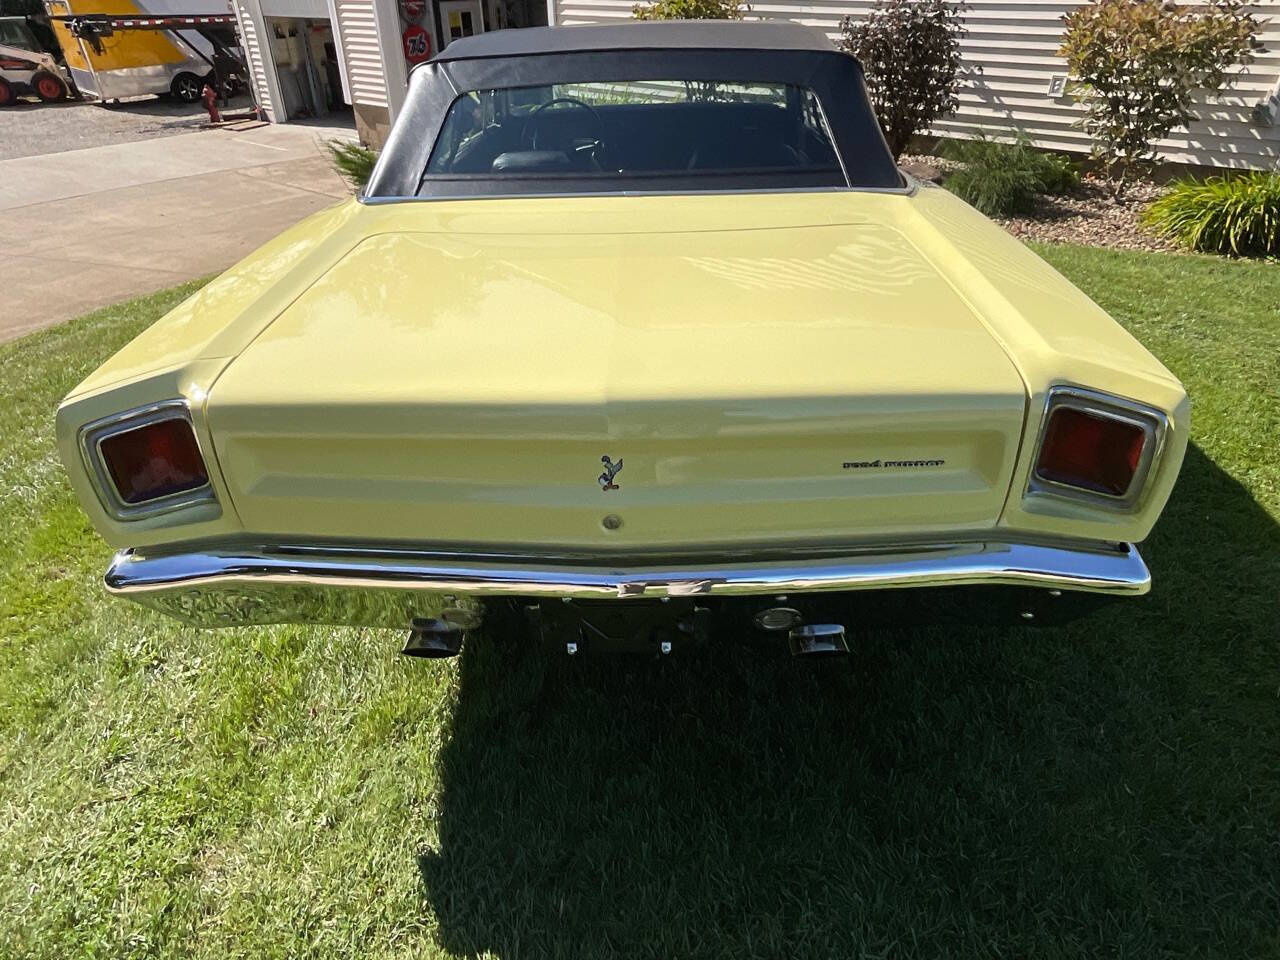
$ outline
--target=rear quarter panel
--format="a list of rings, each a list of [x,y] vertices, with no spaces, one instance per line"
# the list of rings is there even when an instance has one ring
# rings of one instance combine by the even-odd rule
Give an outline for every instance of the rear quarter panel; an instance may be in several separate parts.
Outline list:
[[[56,422],[60,457],[83,506],[97,530],[115,547],[142,546],[174,540],[221,536],[240,532],[241,526],[218,468],[213,439],[209,432],[206,403],[209,391],[226,366],[339,256],[355,242],[340,231],[359,208],[354,199],[305,219],[227,270],[119,350],[73,390],[58,408]],[[200,447],[211,469],[211,481],[222,509],[212,516],[207,508],[124,522],[114,519],[103,507],[80,452],[79,433],[86,424],[133,409],[176,397],[187,401]]]
[[[1020,371],[1029,389],[1029,410],[1019,459],[1000,526],[1040,534],[1135,542],[1145,539],[1159,516],[1175,484],[1189,438],[1190,402],[1182,384],[1140,343],[1085,294],[1017,239],[951,194],[937,187],[921,187],[910,204],[916,242],[982,317]],[[1142,403],[1163,412],[1169,422],[1163,448],[1147,490],[1133,511],[1121,513],[1068,500],[1026,495],[1049,388],[1060,384],[1081,386]]]

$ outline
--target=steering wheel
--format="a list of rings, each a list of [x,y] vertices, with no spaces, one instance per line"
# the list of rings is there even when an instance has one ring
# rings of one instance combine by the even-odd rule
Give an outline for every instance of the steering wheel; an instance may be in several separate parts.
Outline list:
[[[604,136],[605,128],[602,120],[597,111],[584,101],[573,97],[558,97],[547,101],[534,108],[527,118],[521,136],[522,143],[528,137],[532,150],[538,150],[539,120],[543,111],[557,104],[565,104],[584,111],[591,117],[596,129],[597,136],[588,143],[580,145],[565,151],[577,154],[586,154],[589,160],[599,169],[599,159],[604,149]]]

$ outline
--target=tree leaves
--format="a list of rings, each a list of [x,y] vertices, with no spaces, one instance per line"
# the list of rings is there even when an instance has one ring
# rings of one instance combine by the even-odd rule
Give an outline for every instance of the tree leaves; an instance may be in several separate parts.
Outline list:
[[[1198,89],[1216,92],[1229,83],[1231,66],[1247,64],[1260,46],[1257,40],[1258,25],[1245,0],[1211,0],[1198,8],[1154,0],[1096,0],[1064,17],[1066,29],[1059,53],[1079,83],[1073,93],[1088,109],[1081,125],[1095,142],[1094,153],[1106,163],[1115,180],[1117,197],[1131,168],[1150,164],[1156,157],[1156,142],[1194,118],[1192,94]]]
[[[737,20],[743,18],[744,6],[736,0],[656,0],[648,5],[636,4],[632,10],[633,18],[641,20],[665,20],[726,19]],[[747,4],[744,9],[749,12],[750,8]]]
[[[877,0],[866,20],[845,17],[841,25],[843,47],[861,62],[874,108],[895,159],[904,151],[913,135],[928,128],[937,119],[955,111],[959,104],[957,95],[961,71],[959,39],[963,32],[960,20],[964,5],[950,0]]]

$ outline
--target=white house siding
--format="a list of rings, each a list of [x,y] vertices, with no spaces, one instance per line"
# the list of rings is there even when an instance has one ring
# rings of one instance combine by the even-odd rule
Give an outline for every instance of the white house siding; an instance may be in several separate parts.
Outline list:
[[[245,56],[258,103],[268,118],[274,122],[283,118],[277,116],[276,104],[280,102],[273,63],[269,59],[269,51],[264,51],[263,40],[266,35],[260,7],[252,0],[233,0],[232,7],[236,17]]]
[[[1085,3],[1080,0],[969,0],[962,49],[965,67],[974,69],[962,88],[958,113],[937,125],[935,133],[963,137],[979,130],[1020,129],[1039,145],[1054,149],[1087,152],[1091,143],[1076,124],[1083,110],[1067,95],[1050,95],[1051,80],[1066,74],[1065,62],[1056,55],[1063,29],[1062,16]],[[1197,121],[1160,144],[1164,160],[1205,165],[1280,168],[1280,115],[1272,126],[1258,125],[1251,116],[1255,104],[1275,93],[1280,82],[1280,0],[1262,0],[1254,5],[1254,13],[1264,21],[1260,37],[1266,48],[1222,97],[1201,99]],[[787,19],[819,27],[836,39],[843,16],[864,16],[873,4],[867,0],[842,0],[818,4],[789,0],[752,1],[750,17],[762,19]],[[552,23],[571,24],[630,18],[633,0],[552,0]]]

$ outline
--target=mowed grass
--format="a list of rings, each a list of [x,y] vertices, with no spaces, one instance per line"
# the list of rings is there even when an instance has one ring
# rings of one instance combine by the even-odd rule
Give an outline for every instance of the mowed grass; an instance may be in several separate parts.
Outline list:
[[[286,628],[197,632],[102,594],[98,579],[109,552],[80,514],[54,455],[52,413],[58,398],[106,355],[194,288],[147,297],[0,348],[0,957],[880,957],[1277,956],[1280,941],[1280,266],[1052,247],[1042,252],[1137,334],[1187,383],[1194,399],[1194,443],[1172,503],[1146,550],[1157,584],[1151,597],[1118,603],[1068,627],[893,630],[860,634],[848,670],[820,671],[736,646],[663,661],[570,659],[540,650],[501,647],[481,635],[451,664],[403,661],[396,632]]]

